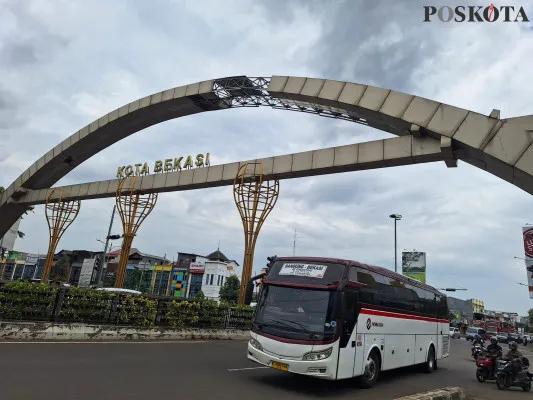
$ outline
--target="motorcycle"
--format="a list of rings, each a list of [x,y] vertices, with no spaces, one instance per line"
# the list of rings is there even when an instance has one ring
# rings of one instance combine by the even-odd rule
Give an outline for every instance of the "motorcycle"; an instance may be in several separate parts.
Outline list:
[[[525,392],[529,392],[531,388],[532,375],[528,371],[529,363],[528,359],[524,357],[522,360],[522,366],[521,370],[516,375],[513,380],[513,375],[512,362],[508,360],[499,360],[498,365],[498,369],[496,379],[496,383],[499,390],[504,390],[512,386],[521,387]]]
[[[476,373],[476,377],[478,381],[482,383],[488,380],[496,380],[495,371],[494,365],[501,356],[501,352],[495,353],[486,352],[483,357],[477,359],[476,362],[477,368]]]
[[[477,360],[483,356],[484,350],[483,346],[479,343],[476,343],[472,348],[472,355],[475,360]]]

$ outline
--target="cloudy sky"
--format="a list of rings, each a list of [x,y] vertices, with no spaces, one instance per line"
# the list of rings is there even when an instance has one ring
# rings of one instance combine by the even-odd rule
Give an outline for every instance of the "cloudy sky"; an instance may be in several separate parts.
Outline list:
[[[0,0],[0,135],[3,151],[0,155],[0,185],[7,186],[45,152],[82,127],[110,111],[135,99],[173,87],[208,79],[245,74],[249,76],[296,75],[358,82],[411,93],[489,115],[492,109],[500,109],[503,118],[533,113],[531,78],[533,58],[533,25],[512,23],[423,23],[422,1],[293,0],[192,0],[176,1],[90,0]],[[533,221],[531,195],[463,162],[455,169],[447,169],[444,163],[439,163],[282,181],[279,202],[267,221],[257,245],[254,270],[261,268],[270,254],[292,255],[294,230],[297,229],[296,254],[347,258],[390,268],[394,266],[394,239],[391,212],[404,215],[398,226],[398,249],[427,251],[428,282],[437,287],[467,287],[457,297],[484,299],[487,308],[525,313],[533,305],[525,288],[516,283],[527,281],[523,262],[512,257],[523,256],[521,225]],[[210,152],[212,165],[391,137],[385,133],[351,123],[307,115],[260,108],[207,113],[167,122],[138,133],[114,145],[81,165],[58,184],[70,184],[114,178],[118,165]],[[160,195],[156,209],[143,224],[134,246],[147,253],[174,256],[179,252],[209,253],[219,246],[228,257],[243,261],[243,232],[230,187]],[[105,237],[114,200],[84,201],[79,217],[64,236],[58,248],[102,250],[96,239]],[[27,237],[17,241],[16,250],[46,253],[48,241],[44,207],[39,207],[20,224]],[[533,1],[503,2],[524,7],[533,21]],[[455,5],[463,2],[449,1],[434,5]],[[117,217],[114,233],[122,233]]]

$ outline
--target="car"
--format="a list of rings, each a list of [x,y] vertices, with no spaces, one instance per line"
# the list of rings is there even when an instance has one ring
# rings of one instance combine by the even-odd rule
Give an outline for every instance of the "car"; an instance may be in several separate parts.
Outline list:
[[[467,340],[471,340],[473,341],[476,337],[480,336],[483,340],[487,340],[487,336],[486,332],[483,328],[473,327],[468,327],[466,331],[466,338]]]
[[[453,339],[459,339],[461,336],[459,328],[454,327],[450,327],[449,332],[450,337]]]
[[[515,333],[510,333],[509,336],[509,341],[514,341],[519,344],[521,344],[523,343],[523,339],[522,338],[519,334]]]
[[[496,340],[497,338],[498,343],[508,343],[509,341],[509,335],[506,333],[498,333],[500,334],[496,335]]]
[[[136,290],[120,288],[98,288],[97,291],[103,291],[110,292],[118,294],[122,294],[139,295],[143,293],[141,292]]]

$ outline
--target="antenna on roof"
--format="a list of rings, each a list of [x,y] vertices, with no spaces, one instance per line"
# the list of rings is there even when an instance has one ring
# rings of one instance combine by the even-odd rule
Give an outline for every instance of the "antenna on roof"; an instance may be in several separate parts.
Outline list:
[[[220,239],[218,242],[217,251],[220,251]]]

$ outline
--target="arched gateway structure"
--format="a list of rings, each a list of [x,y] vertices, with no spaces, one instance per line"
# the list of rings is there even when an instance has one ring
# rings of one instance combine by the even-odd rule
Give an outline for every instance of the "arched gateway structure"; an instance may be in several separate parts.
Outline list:
[[[347,82],[301,77],[274,76],[270,78],[252,78],[238,76],[200,82],[171,89],[137,100],[115,110],[84,127],[48,152],[25,171],[5,190],[0,199],[0,238],[31,204],[42,204],[44,192],[81,163],[111,145],[138,131],[164,121],[202,112],[244,107],[268,106],[276,109],[297,111],[356,122],[388,132],[401,137],[361,144],[352,157],[359,167],[339,168],[334,159],[341,148],[319,150],[311,153],[309,167],[295,168],[297,154],[290,156],[293,164],[285,172],[276,167],[276,160],[287,156],[274,157],[266,176],[285,178],[432,161],[444,160],[449,167],[456,166],[456,160],[460,159],[495,175],[533,194],[533,115],[500,120],[498,109],[487,116],[416,96],[377,87]],[[117,182],[107,181],[93,184],[83,193],[71,191],[65,198],[85,198],[108,197],[105,193],[114,195],[112,187]],[[233,178],[221,172],[218,181],[209,185],[211,171],[220,166],[199,169],[205,177],[204,187],[231,183]],[[191,174],[191,185],[187,188],[202,187],[193,184],[192,170],[176,174]],[[160,190],[175,190],[181,183]],[[240,163],[227,164],[236,171]],[[152,177],[154,191],[156,178]]]

